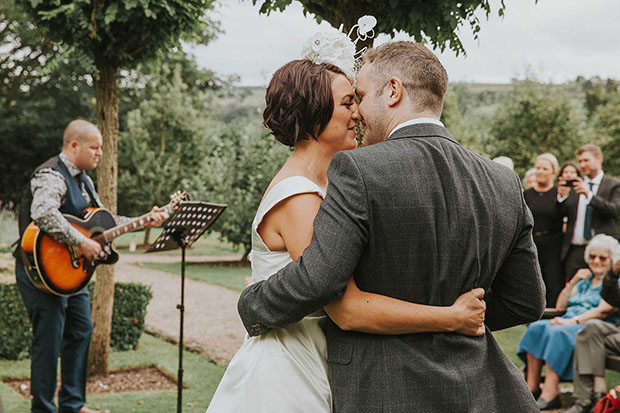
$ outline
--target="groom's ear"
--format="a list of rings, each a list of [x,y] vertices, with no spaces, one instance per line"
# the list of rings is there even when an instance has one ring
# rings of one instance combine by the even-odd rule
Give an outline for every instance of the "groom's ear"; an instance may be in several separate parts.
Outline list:
[[[403,82],[397,77],[391,77],[388,81],[386,86],[388,94],[388,106],[393,107],[400,103],[403,100],[405,92]]]

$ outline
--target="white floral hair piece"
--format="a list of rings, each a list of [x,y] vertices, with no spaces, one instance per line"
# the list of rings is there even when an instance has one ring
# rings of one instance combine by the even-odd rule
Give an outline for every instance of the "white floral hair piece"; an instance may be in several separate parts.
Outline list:
[[[353,79],[355,74],[359,68],[359,62],[361,55],[365,52],[365,48],[356,53],[356,45],[359,40],[364,41],[369,38],[373,38],[375,34],[374,29],[377,22],[375,17],[367,15],[362,17],[358,20],[357,24],[352,27],[348,35],[342,32],[342,24],[337,32],[322,32],[316,34],[306,41],[301,52],[301,56],[317,64],[324,63],[329,63],[338,66],[348,76]],[[354,32],[357,28],[357,37],[352,41],[350,37]]]

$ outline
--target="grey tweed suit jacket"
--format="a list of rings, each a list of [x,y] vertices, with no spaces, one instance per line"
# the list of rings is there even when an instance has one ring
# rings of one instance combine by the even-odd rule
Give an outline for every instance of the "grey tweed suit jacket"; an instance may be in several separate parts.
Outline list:
[[[315,220],[313,241],[300,258],[267,280],[246,288],[240,298],[238,308],[245,327],[252,336],[299,320],[343,294],[352,273],[360,289],[418,303],[440,306],[451,305],[459,295],[475,287],[485,288],[487,305],[486,323],[489,330],[499,329],[539,319],[545,306],[545,293],[532,236],[533,219],[524,201],[518,176],[507,168],[461,147],[445,128],[432,124],[417,124],[397,130],[387,141],[357,150],[338,153],[333,158],[328,173],[329,184],[326,197]],[[336,412],[538,412],[534,400],[520,372],[503,353],[490,333],[481,338],[449,333],[427,333],[393,336],[375,335],[341,330],[329,319],[326,328],[328,347],[329,378]]]

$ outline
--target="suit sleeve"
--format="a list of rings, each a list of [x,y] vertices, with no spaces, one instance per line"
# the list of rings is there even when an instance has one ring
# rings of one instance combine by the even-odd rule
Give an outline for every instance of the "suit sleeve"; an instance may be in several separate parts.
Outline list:
[[[522,206],[521,229],[517,236],[516,242],[495,277],[485,298],[487,305],[485,322],[491,330],[498,330],[537,320],[541,317],[545,307],[545,289],[537,256],[537,251],[532,237],[533,217],[522,198]]]
[[[620,308],[620,287],[618,284],[618,274],[614,274],[611,269],[605,276],[602,286],[601,293],[602,298],[608,303],[613,306]]]
[[[605,199],[598,195],[594,195],[590,201],[590,205],[598,212],[596,213],[603,217],[614,219],[620,216],[620,181],[613,179],[611,183],[612,187],[610,193],[609,199]]]
[[[271,329],[292,323],[321,308],[331,301],[342,296],[366,245],[368,237],[368,204],[366,190],[358,168],[350,154],[345,152],[335,154],[328,171],[329,184],[326,197],[321,206],[314,222],[314,233],[311,243],[298,260],[291,263],[266,280],[251,285],[242,292],[238,304],[238,310],[246,330],[252,335],[260,335]]]

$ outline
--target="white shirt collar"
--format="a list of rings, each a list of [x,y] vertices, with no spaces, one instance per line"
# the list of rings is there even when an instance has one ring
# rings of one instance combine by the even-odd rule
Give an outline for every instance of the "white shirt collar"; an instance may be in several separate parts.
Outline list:
[[[433,118],[429,118],[427,117],[425,118],[416,118],[408,120],[399,124],[392,130],[388,136],[388,138],[395,132],[399,129],[403,128],[404,127],[416,124],[427,123],[429,123],[444,127],[443,123],[437,119]]]
[[[604,175],[604,173],[602,169],[593,179],[591,179],[587,176],[585,177],[584,182],[589,183],[587,182],[592,182],[596,185],[600,185],[602,179]]]

